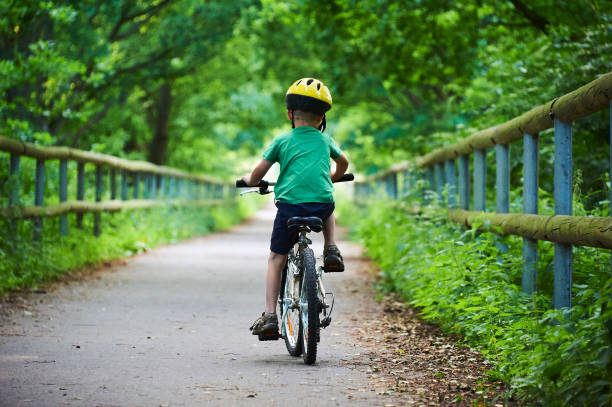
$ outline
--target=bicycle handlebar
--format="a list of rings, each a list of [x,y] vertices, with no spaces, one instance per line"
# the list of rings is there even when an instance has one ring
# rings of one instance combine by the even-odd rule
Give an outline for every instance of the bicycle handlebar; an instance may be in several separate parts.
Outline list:
[[[251,187],[255,187],[266,188],[271,185],[272,185],[276,184],[274,182],[270,182],[263,180],[260,181],[258,185],[252,185],[254,186],[247,185],[245,181],[241,179],[238,180],[236,180],[236,187],[238,188]]]
[[[257,187],[265,189],[269,186],[274,186],[276,182],[272,182],[264,180],[260,181],[259,185],[251,186],[247,185],[245,181],[241,179],[237,180],[236,181],[236,187],[238,188],[253,187]],[[355,176],[351,173],[347,173],[342,176],[340,180],[334,182],[346,182],[353,181]]]
[[[334,182],[347,182],[354,181],[355,177],[354,178],[354,174],[350,173],[345,173],[340,179],[340,180]]]

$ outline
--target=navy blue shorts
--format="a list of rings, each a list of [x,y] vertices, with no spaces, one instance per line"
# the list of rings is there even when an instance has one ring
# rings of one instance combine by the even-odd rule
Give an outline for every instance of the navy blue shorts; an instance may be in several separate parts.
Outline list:
[[[278,209],[275,219],[271,239],[270,251],[279,254],[287,254],[291,248],[297,241],[299,236],[297,231],[290,233],[287,226],[288,219],[295,216],[304,217],[315,216],[321,218],[324,222],[333,212],[335,208],[334,203],[308,203],[292,204],[280,202],[275,202]]]

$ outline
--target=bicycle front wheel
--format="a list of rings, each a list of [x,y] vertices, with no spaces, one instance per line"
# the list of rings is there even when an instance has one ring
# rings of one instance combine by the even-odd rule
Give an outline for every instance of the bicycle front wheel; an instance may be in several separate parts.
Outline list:
[[[302,286],[300,300],[300,310],[302,326],[303,359],[305,364],[314,364],[316,360],[317,348],[319,337],[320,323],[319,318],[320,302],[317,293],[317,278],[315,258],[311,248],[305,248],[302,253],[303,254],[302,269]]]
[[[281,293],[282,297],[281,308],[283,335],[288,353],[292,356],[300,356],[302,353],[302,332],[301,328],[299,304],[300,294],[300,284],[299,273],[297,273],[298,268],[295,262],[295,257],[290,253],[285,269],[283,270],[282,287]]]

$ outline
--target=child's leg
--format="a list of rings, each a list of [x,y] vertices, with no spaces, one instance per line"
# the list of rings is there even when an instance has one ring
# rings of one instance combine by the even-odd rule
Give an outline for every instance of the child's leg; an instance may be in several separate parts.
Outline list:
[[[323,256],[325,269],[328,271],[343,271],[344,269],[343,259],[335,243],[335,217],[333,213],[325,220],[323,231],[325,241],[324,246],[324,251]]]
[[[333,212],[325,221],[323,227],[324,247],[337,244],[335,242],[335,216]]]
[[[276,313],[276,306],[280,290],[281,274],[283,268],[286,262],[288,256],[276,253],[271,251],[268,261],[268,267],[266,283],[266,313]]]

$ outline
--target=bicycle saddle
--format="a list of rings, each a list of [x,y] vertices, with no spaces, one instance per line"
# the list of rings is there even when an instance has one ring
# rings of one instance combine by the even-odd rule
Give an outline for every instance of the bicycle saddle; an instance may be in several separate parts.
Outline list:
[[[292,217],[287,221],[288,229],[291,231],[298,229],[303,226],[307,226],[311,230],[315,232],[319,232],[323,229],[323,224],[322,220],[318,217]]]

